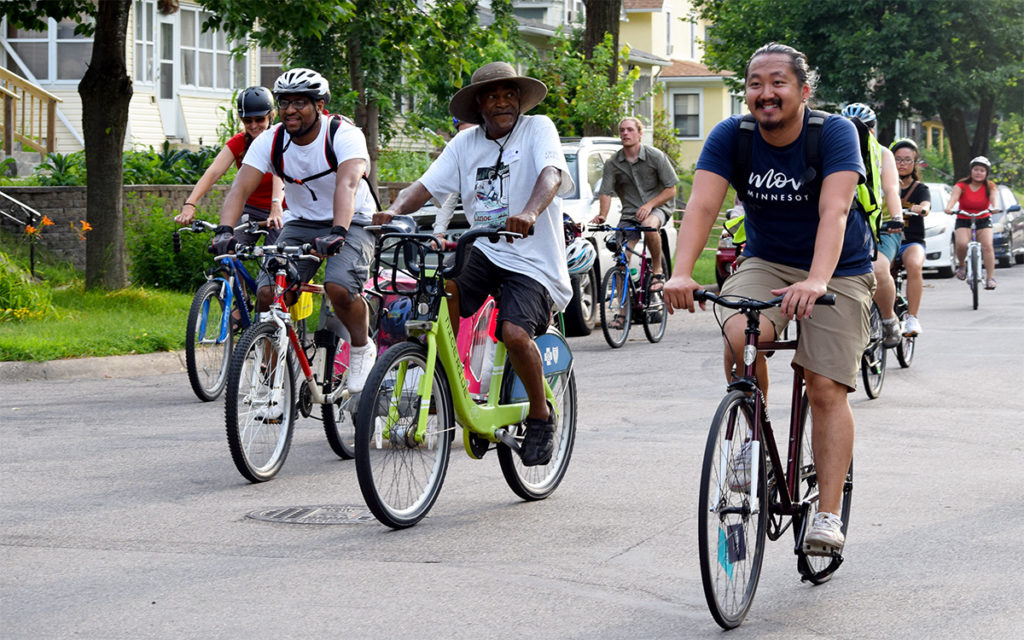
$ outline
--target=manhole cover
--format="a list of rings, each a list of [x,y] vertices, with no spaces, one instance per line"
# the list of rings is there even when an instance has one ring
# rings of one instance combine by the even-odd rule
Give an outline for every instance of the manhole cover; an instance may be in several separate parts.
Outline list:
[[[297,524],[331,525],[340,524],[357,524],[371,522],[375,522],[374,516],[364,506],[344,505],[318,505],[312,506],[275,507],[248,513],[247,517],[258,520],[278,523]]]

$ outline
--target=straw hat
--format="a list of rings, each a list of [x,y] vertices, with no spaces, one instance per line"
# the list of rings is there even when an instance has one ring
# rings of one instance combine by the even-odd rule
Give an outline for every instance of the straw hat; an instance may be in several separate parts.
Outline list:
[[[458,91],[450,101],[449,110],[452,116],[461,121],[482,124],[483,120],[476,102],[476,95],[491,85],[502,82],[513,82],[520,90],[520,114],[525,113],[539,104],[546,97],[547,89],[544,83],[533,78],[518,75],[511,64],[504,62],[494,62],[483,65],[473,73],[470,84]]]

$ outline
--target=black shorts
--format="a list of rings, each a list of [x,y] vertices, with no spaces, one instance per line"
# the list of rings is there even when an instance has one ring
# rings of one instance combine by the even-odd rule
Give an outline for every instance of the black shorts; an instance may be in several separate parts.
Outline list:
[[[991,216],[987,216],[985,217],[976,219],[976,229],[978,230],[992,228],[992,223]],[[971,226],[971,219],[964,219],[957,217],[955,224],[955,229],[967,228],[968,230]]]
[[[537,281],[525,275],[507,270],[495,265],[478,249],[474,246],[461,272],[453,281],[458,285],[460,304],[460,316],[469,317],[481,307],[489,294],[495,298],[498,310],[496,336],[501,341],[501,330],[503,322],[507,321],[526,330],[532,337],[545,333],[550,322],[553,302],[545,287]]]

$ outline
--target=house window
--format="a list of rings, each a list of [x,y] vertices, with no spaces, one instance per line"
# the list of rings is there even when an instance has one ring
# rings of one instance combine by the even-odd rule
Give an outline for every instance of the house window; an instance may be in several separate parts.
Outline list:
[[[93,39],[74,34],[76,23],[73,19],[65,19],[59,22],[49,19],[46,30],[32,31],[17,29],[11,24],[6,25],[5,34],[10,45],[21,64],[10,56],[6,66],[31,76],[37,82],[51,82],[59,80],[80,80],[84,74],[91,55]]]
[[[244,57],[235,59],[230,50],[241,42],[228,40],[222,31],[202,31],[202,23],[210,17],[210,13],[182,8],[180,12],[181,22],[181,84],[196,87],[222,89],[244,88],[246,81],[246,65]]]
[[[675,93],[673,97],[673,125],[677,132],[677,137],[692,138],[699,137],[700,112],[699,114],[700,98],[700,93]]]
[[[154,24],[155,6],[153,2],[135,1],[134,6],[134,32],[135,44],[134,81],[142,83],[152,83],[154,78]]]
[[[260,85],[272,90],[276,79],[282,74],[283,70],[280,53],[266,49],[261,49],[260,58]]]
[[[730,111],[731,115],[739,115],[743,113],[744,97],[737,95],[731,95],[730,100]]]

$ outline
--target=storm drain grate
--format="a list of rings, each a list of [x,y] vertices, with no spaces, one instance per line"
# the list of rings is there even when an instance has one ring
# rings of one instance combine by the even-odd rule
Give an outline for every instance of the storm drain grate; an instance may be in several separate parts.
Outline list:
[[[375,522],[374,515],[363,506],[347,505],[318,505],[312,506],[277,507],[247,513],[247,517],[257,520],[279,523],[295,524],[333,525],[340,524],[357,524]]]

